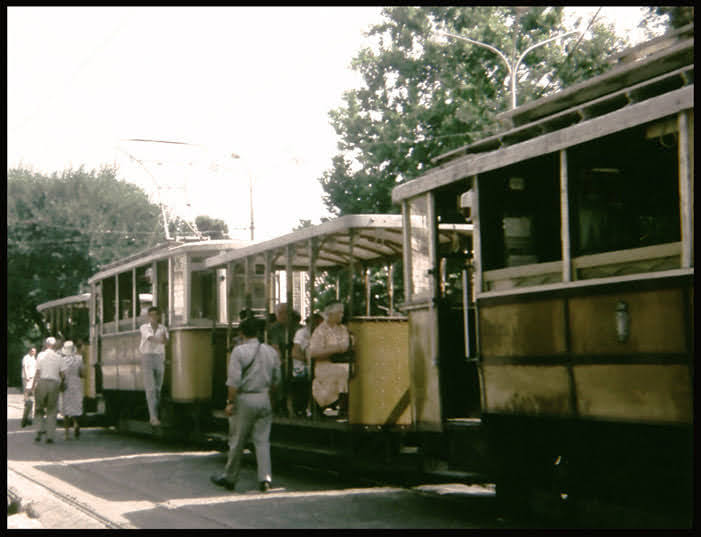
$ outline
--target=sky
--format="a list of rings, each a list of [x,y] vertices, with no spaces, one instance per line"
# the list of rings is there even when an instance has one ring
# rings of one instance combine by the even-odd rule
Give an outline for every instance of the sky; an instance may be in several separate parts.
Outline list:
[[[338,141],[329,119],[329,111],[342,105],[342,92],[361,85],[361,77],[351,69],[351,60],[367,42],[364,32],[382,20],[380,6],[317,7],[7,7],[7,50],[8,168],[21,165],[45,174],[81,166],[94,170],[105,164],[118,166],[118,176],[142,186],[154,202],[162,202],[187,218],[204,215],[225,220],[233,238],[249,239],[251,188],[256,240],[269,239],[288,232],[303,218],[316,223],[328,213],[324,206],[319,178],[330,166]],[[614,22],[619,31],[630,32],[640,19],[640,7],[604,7],[599,16]],[[597,8],[585,6],[572,15],[592,16]],[[134,139],[183,142],[188,145],[138,141]],[[629,33],[633,43],[642,36]]]

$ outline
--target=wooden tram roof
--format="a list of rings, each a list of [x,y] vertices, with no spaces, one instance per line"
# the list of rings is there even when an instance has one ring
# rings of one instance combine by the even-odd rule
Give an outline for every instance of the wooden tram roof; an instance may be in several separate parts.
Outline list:
[[[238,248],[244,245],[250,244],[250,241],[230,239],[232,240],[214,240],[190,242],[176,242],[161,244],[118,260],[104,266],[101,271],[92,276],[88,281],[89,284],[150,263],[158,260],[165,259],[171,256],[186,253],[200,252],[223,251]]]
[[[83,294],[74,295],[50,301],[45,302],[36,306],[37,311],[40,312],[49,309],[62,306],[70,306],[83,304],[87,304],[91,295],[90,293],[81,293]]]
[[[610,61],[615,66],[606,73],[572,86],[553,95],[532,101],[500,115],[498,119],[507,126],[507,130],[433,158],[433,162],[441,164],[420,177],[393,188],[392,198],[395,203],[460,179],[555,151],[649,121],[671,115],[684,108],[693,108],[694,49],[693,28],[692,24],[617,54]]]
[[[315,249],[315,266],[321,269],[348,265],[351,261],[351,234],[353,238],[352,261],[361,264],[392,260],[402,256],[403,226],[402,215],[371,214],[369,215],[346,215],[325,223],[309,227],[266,241],[235,250],[227,251],[204,260],[204,268],[222,268],[230,263],[243,262],[246,258],[262,256],[268,253],[272,256],[272,270],[284,270],[286,266],[286,250],[288,246],[292,248],[291,265],[294,270],[310,270],[309,240],[313,240]],[[439,227],[442,242],[450,241],[449,232],[471,234],[472,225],[456,225],[446,224]]]

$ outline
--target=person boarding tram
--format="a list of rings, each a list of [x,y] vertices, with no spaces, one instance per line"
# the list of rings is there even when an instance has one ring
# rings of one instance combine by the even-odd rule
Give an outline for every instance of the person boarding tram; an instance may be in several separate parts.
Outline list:
[[[139,349],[142,356],[142,366],[145,392],[151,426],[160,426],[159,416],[159,410],[160,396],[164,375],[165,351],[165,344],[168,339],[168,332],[165,326],[159,323],[158,307],[153,306],[148,309],[149,322],[140,326],[141,339]]]

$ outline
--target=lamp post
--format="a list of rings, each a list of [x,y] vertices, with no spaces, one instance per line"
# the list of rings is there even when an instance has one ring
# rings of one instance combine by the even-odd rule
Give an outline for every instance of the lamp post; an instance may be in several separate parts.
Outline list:
[[[548,39],[535,44],[525,50],[517,60],[510,62],[502,52],[493,46],[466,37],[444,32],[438,32],[441,34],[450,37],[463,40],[476,45],[481,46],[497,54],[503,60],[507,67],[508,73],[510,77],[511,93],[511,108],[514,109],[517,105],[517,95],[516,76],[519,65],[526,55],[534,49],[540,46],[559,39],[575,34],[579,34],[579,31],[571,31]]]
[[[250,218],[250,237],[252,242],[254,239],[254,220],[253,197],[253,182],[252,175],[248,169],[249,183],[249,196]],[[230,157],[233,159],[241,159],[241,156],[237,154],[232,152]]]

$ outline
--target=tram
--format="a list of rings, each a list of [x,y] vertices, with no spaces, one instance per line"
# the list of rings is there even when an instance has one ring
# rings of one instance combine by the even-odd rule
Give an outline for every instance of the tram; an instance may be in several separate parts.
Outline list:
[[[185,419],[190,423],[189,429],[198,430],[201,414],[208,411],[212,394],[212,371],[214,360],[211,329],[216,320],[212,302],[216,290],[213,274],[201,270],[205,260],[225,250],[240,247],[243,241],[212,240],[192,242],[174,242],[155,247],[109,264],[87,281],[90,286],[90,359],[99,372],[98,391],[103,399],[108,423],[121,426],[130,421],[140,421],[146,414],[145,399],[140,355],[138,351],[140,339],[139,326],[148,322],[148,308],[153,305],[159,308],[162,323],[168,327],[170,338],[167,346],[163,389],[165,421],[173,425]]]
[[[96,412],[98,402],[98,394],[96,388],[96,372],[93,364],[90,360],[91,356],[91,350],[89,328],[89,321],[90,293],[79,294],[39,304],[36,309],[43,316],[45,333],[53,335],[62,340],[74,340],[78,353],[82,356],[85,374],[83,379],[84,407],[87,411]]]
[[[692,25],[625,52],[609,72],[500,115],[504,131],[439,157],[423,176],[393,188],[393,202],[401,205],[405,224],[404,259],[409,326],[426,334],[409,339],[409,353],[415,368],[423,368],[435,394],[444,393],[441,404],[449,403],[452,378],[439,365],[456,359],[476,362],[479,373],[482,423],[486,436],[490,474],[495,478],[498,499],[511,506],[547,505],[549,509],[578,509],[595,504],[638,505],[691,517],[693,472],[694,270],[693,241],[694,98]],[[456,258],[446,254],[436,237],[441,224],[471,222],[474,227],[471,253]],[[450,407],[425,405],[415,421],[422,428],[445,426]],[[445,282],[466,269],[472,277],[463,278],[462,301],[452,299]],[[476,313],[473,324],[466,312],[473,306]],[[475,331],[476,346],[467,345]]]
[[[319,413],[309,393],[309,412],[295,413],[289,394],[276,411],[270,444],[317,458],[328,453],[341,454],[346,462],[375,460],[387,468],[399,467],[405,453],[418,452],[424,471],[486,470],[505,506],[559,511],[603,504],[634,504],[691,517],[693,456],[694,257],[693,252],[693,29],[693,24],[616,56],[609,72],[500,115],[502,132],[436,158],[436,166],[417,179],[396,186],[391,194],[402,215],[348,215],[262,242],[210,241],[166,244],[112,263],[88,280],[92,291],[77,301],[88,305],[89,359],[95,370],[93,395],[105,401],[108,424],[140,423],[149,431],[138,350],[138,329],[149,305],[157,306],[171,335],[166,351],[162,428],[184,436],[228,431],[224,413],[226,369],[242,309],[262,319],[267,340],[275,307],[283,301],[305,317],[333,299],[344,301],[347,325],[357,340],[346,418],[329,418]],[[53,309],[74,296],[39,306],[53,328],[57,323]],[[291,366],[287,358],[284,383],[289,386]]]
[[[349,386],[347,418],[329,419],[319,413],[311,395],[311,378],[308,384],[308,400],[312,411],[300,416],[293,412],[289,391],[283,410],[275,415],[271,443],[311,454],[336,453],[357,461],[362,458],[368,461],[379,454],[382,461],[392,460],[409,441],[417,450],[423,439],[414,437],[415,423],[423,408],[434,403],[430,385],[416,394],[414,378],[423,379],[423,371],[413,371],[408,352],[410,341],[424,336],[414,332],[403,309],[404,272],[401,268],[404,225],[402,215],[346,215],[337,219],[243,248],[224,252],[205,261],[204,267],[216,271],[217,278],[228,290],[226,302],[218,300],[219,322],[233,324],[240,307],[261,313],[266,321],[281,301],[303,313],[322,309],[325,301],[340,300],[345,304],[347,324],[357,343]],[[440,224],[436,240],[450,249],[468,248],[473,225],[462,223]],[[213,403],[215,408],[224,408],[227,352],[223,340],[216,352]],[[289,356],[283,366],[283,386],[290,386],[291,361]],[[297,280],[307,282],[303,288],[294,285]],[[478,413],[479,401],[476,397],[473,410]]]

